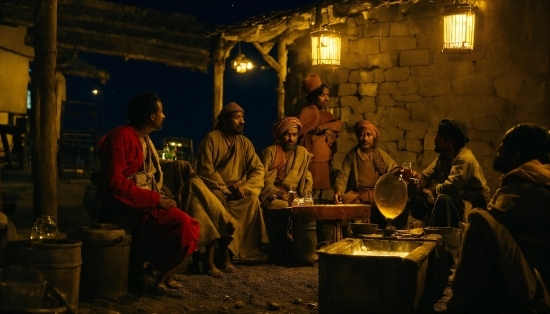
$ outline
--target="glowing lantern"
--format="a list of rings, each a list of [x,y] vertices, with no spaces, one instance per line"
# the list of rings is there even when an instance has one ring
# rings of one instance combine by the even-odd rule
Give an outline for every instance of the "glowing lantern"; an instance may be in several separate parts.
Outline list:
[[[341,40],[341,36],[339,33],[328,30],[325,25],[324,29],[317,31],[311,33],[312,47],[312,66],[336,66],[340,65]]]
[[[471,11],[471,5],[453,5],[446,7],[444,14],[444,39],[443,52],[464,52],[468,53],[472,52],[474,45],[475,15],[475,13]]]

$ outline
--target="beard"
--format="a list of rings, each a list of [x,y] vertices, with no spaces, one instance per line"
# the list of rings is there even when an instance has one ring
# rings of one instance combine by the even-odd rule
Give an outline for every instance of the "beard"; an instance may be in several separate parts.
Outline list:
[[[444,149],[443,149],[437,145],[434,145],[434,150],[435,152],[440,154],[444,152]]]
[[[285,152],[286,151],[291,151],[295,150],[297,146],[296,143],[290,142],[285,143],[283,146],[282,146]]]
[[[493,168],[494,170],[502,173],[505,174],[512,170],[511,168],[512,168],[509,162],[508,163],[509,158],[500,154],[497,153],[497,154],[494,159],[493,164]]]

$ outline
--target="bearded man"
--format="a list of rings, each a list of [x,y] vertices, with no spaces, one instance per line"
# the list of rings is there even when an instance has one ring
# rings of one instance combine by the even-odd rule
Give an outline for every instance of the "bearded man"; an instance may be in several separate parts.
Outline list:
[[[374,199],[374,188],[379,178],[393,169],[397,167],[397,163],[384,151],[376,147],[379,137],[379,131],[370,121],[364,120],[360,120],[354,126],[354,132],[357,138],[358,144],[348,152],[344,158],[340,171],[339,171],[333,187],[335,193],[334,198],[334,203],[355,204],[371,204],[371,212],[370,223],[376,223],[383,229],[386,224],[386,220],[377,208]],[[408,212],[404,211],[393,220],[392,224],[400,229],[406,225]]]
[[[287,235],[288,220],[291,218],[286,218],[271,212],[272,209],[288,207],[289,191],[293,191],[296,193],[295,197],[303,197],[306,191],[311,191],[312,187],[312,179],[311,174],[308,169],[312,156],[304,147],[297,145],[298,135],[302,126],[298,118],[292,117],[288,117],[274,124],[271,130],[276,142],[264,150],[262,156],[262,162],[266,170],[264,185],[261,196],[265,220],[270,242],[270,260],[279,260],[282,256],[283,245],[287,239]]]
[[[461,260],[458,265],[452,285],[453,295],[447,305],[449,313],[550,313],[550,295],[547,289],[550,285],[550,145],[550,134],[548,129],[532,124],[520,124],[507,131],[498,147],[493,168],[502,173],[500,185],[485,210],[474,209],[468,216],[469,224],[463,240]]]
[[[464,200],[470,202],[473,207],[486,209],[490,196],[482,168],[470,149],[464,146],[470,141],[467,135],[467,128],[463,121],[444,119],[439,122],[437,133],[434,138],[434,149],[439,155],[426,169],[421,172],[412,171],[412,176],[420,181],[418,194],[412,196],[407,205],[413,217],[422,220],[427,220],[430,226],[458,227],[464,214],[465,206]]]
[[[259,199],[260,194],[264,184],[264,168],[257,154],[251,141],[243,135],[244,123],[244,111],[238,104],[231,102],[220,111],[215,129],[207,134],[200,146],[197,156],[197,173],[204,183],[221,202],[232,219],[234,230],[233,237],[226,240],[227,245],[222,245],[223,262],[222,270],[229,272],[235,271],[231,258],[231,253],[238,258],[244,258],[268,241]]]

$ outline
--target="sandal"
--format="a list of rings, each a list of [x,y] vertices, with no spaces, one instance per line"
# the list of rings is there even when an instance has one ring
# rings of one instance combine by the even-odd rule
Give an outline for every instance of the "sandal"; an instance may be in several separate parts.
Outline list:
[[[180,274],[175,274],[173,277],[174,280],[179,281],[186,281],[186,277],[184,275]]]
[[[230,273],[234,273],[236,271],[236,267],[232,265],[227,265],[229,266],[225,266],[222,270],[225,272]]]
[[[152,294],[158,296],[165,296],[175,298],[183,298],[183,292],[178,290],[173,290],[166,288],[168,287],[154,286],[152,290]]]
[[[165,286],[170,289],[179,289],[183,288],[182,284],[178,282],[173,279],[170,280],[165,282]]]
[[[224,276],[222,272],[218,269],[217,268],[215,269],[209,269],[205,271],[205,273],[215,278],[220,278]]]

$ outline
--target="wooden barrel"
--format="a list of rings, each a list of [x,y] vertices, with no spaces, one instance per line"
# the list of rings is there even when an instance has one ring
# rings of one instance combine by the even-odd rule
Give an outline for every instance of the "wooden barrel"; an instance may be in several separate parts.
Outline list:
[[[81,256],[82,241],[62,239],[44,239],[42,240],[24,240],[12,241],[7,243],[4,251],[4,264],[9,265],[30,266],[39,270],[44,274],[47,281],[46,289],[45,293],[50,292],[53,288],[57,288],[67,296],[67,301],[72,309],[77,309],[79,302],[79,291],[81,268],[82,263]]]
[[[124,230],[115,225],[107,225],[103,224],[96,228],[83,227],[80,239],[82,242],[82,268],[80,292],[81,299],[112,299],[126,295],[128,290],[128,268],[131,238],[131,235],[126,235]]]
[[[291,259],[294,264],[313,264],[316,258],[316,247],[317,243],[316,224],[316,220],[306,220],[298,218],[293,218],[292,234],[293,240],[291,246]]]

